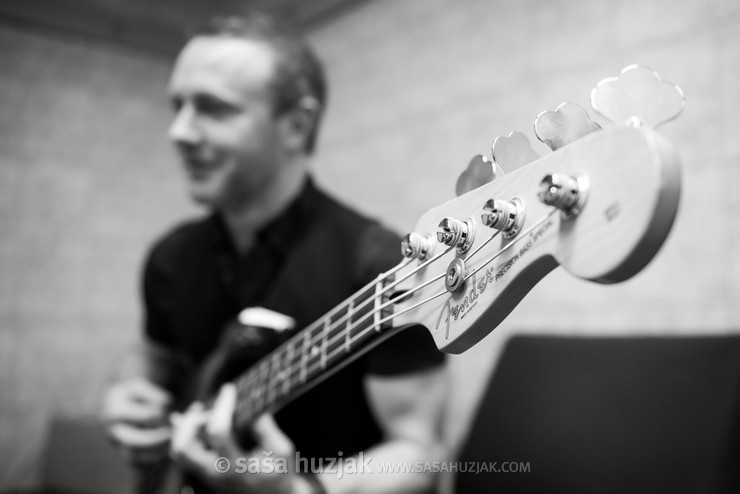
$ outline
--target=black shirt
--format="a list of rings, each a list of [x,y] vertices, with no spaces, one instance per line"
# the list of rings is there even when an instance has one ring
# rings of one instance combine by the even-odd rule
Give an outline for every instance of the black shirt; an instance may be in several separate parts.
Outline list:
[[[308,180],[302,193],[285,212],[261,231],[253,248],[243,256],[237,252],[222,219],[216,215],[180,226],[159,241],[151,251],[144,273],[144,294],[146,309],[146,333],[152,340],[184,352],[197,365],[201,365],[216,346],[224,328],[245,307],[261,306],[294,317],[299,329],[309,325],[383,272],[400,262],[400,244],[396,235],[329,198]],[[381,440],[381,434],[369,408],[363,387],[363,378],[366,374],[395,375],[427,369],[440,364],[444,359],[425,328],[413,328],[399,333],[295,400],[276,414],[276,419],[303,457],[337,457],[339,452],[346,456],[363,450]]]

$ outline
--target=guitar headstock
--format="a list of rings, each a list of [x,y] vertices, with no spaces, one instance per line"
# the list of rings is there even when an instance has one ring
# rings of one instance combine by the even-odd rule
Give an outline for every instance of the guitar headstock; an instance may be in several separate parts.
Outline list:
[[[421,323],[430,330],[440,350],[460,354],[492,331],[545,275],[559,265],[574,276],[599,283],[616,283],[634,276],[654,257],[670,231],[678,206],[680,190],[679,160],[672,144],[651,128],[675,117],[683,108],[683,94],[677,86],[663,82],[655,72],[641,66],[629,66],[617,77],[604,80],[595,87],[590,98],[594,109],[617,125],[606,130],[589,118],[586,111],[571,102],[537,116],[534,134],[554,151],[539,158],[523,134],[516,132],[494,141],[493,160],[476,156],[457,185],[459,196],[424,213],[412,233],[405,237],[402,248],[406,261],[394,272],[394,325]]]

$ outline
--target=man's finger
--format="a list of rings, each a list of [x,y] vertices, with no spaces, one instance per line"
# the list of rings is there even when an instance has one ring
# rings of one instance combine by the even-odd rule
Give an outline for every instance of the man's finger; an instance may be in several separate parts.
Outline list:
[[[130,382],[128,391],[139,401],[140,401],[156,405],[162,408],[169,408],[172,404],[172,397],[170,393],[146,379],[141,378],[133,380]]]
[[[200,402],[195,402],[183,413],[178,415],[176,422],[173,422],[173,428],[171,446],[173,452],[185,448],[191,442],[197,440],[198,434],[206,419],[206,415]]]
[[[279,427],[272,416],[267,414],[262,414],[253,425],[253,433],[260,447],[267,451],[275,452],[276,456],[287,457],[293,454],[294,446],[292,442]]]
[[[233,433],[233,418],[237,397],[236,387],[232,384],[225,384],[221,389],[214,403],[206,428],[209,439],[218,452],[228,457],[233,458],[243,455],[235,440]]]
[[[215,474],[214,465],[218,456],[212,451],[206,448],[199,436],[200,432],[206,421],[207,415],[201,404],[194,404],[180,417],[174,429],[171,444],[171,456],[178,464],[185,468],[210,477]]]
[[[163,424],[166,420],[165,410],[157,405],[153,406],[146,404],[123,400],[118,401],[120,402],[113,403],[106,407],[103,414],[104,421],[109,423],[118,422],[125,422],[133,425],[146,426],[154,426]]]
[[[154,448],[166,445],[171,436],[171,431],[169,427],[144,428],[138,427],[125,423],[120,422],[111,425],[109,429],[109,434],[115,442],[127,448],[141,449]]]

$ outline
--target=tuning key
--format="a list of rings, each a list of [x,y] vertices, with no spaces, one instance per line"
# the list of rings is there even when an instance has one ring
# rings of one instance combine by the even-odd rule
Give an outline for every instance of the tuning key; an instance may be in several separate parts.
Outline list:
[[[491,228],[501,231],[505,238],[511,238],[518,234],[523,224],[525,215],[524,206],[523,202],[519,198],[515,198],[511,201],[493,199],[489,199],[483,207],[484,212],[481,216],[481,220],[483,224]]]
[[[489,159],[482,155],[476,155],[470,161],[466,169],[459,177],[456,184],[456,195],[459,196],[477,188],[490,182],[497,176],[497,170],[495,164]]]
[[[502,168],[505,173],[510,173],[517,169],[538,159],[539,155],[534,150],[525,134],[518,131],[513,131],[506,136],[500,136],[496,138],[492,146],[492,155],[494,162]]]
[[[561,210],[565,217],[573,217],[580,213],[585,203],[589,186],[588,178],[584,175],[572,176],[556,173],[546,175],[540,184],[540,188],[538,194],[538,198],[545,204]]]
[[[554,151],[586,135],[601,129],[599,125],[590,119],[585,109],[574,103],[567,102],[558,106],[555,111],[545,111],[539,114],[535,121],[535,133],[539,140],[547,145]]]
[[[662,80],[658,73],[648,67],[637,65],[630,65],[622,69],[619,76],[601,80],[591,92],[591,104],[595,111],[619,125],[657,127],[677,117],[683,110],[685,103],[683,92],[679,86]]]
[[[450,217],[445,217],[439,224],[440,229],[437,233],[437,240],[443,244],[452,247],[456,247],[459,253],[463,253],[470,249],[473,241],[475,232],[473,223],[471,219],[460,220]]]
[[[421,260],[422,261],[430,257],[433,251],[434,243],[433,237],[430,235],[421,235],[417,233],[409,233],[402,240],[402,247],[401,245],[402,254],[405,258]]]

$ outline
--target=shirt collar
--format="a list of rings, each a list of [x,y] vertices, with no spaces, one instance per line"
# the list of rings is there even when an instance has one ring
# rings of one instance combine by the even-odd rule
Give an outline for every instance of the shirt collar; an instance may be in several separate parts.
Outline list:
[[[314,219],[319,195],[311,177],[307,177],[302,190],[299,195],[283,213],[259,231],[257,237],[258,243],[263,242],[284,253],[300,238]]]
[[[304,233],[315,217],[315,211],[317,210],[320,194],[311,176],[307,176],[301,191],[289,206],[277,217],[260,229],[257,234],[257,245],[265,245],[282,253],[286,253],[290,248]],[[212,238],[215,243],[223,245],[235,252],[236,250],[228,232],[224,219],[219,213],[214,213],[211,218],[214,226]]]

